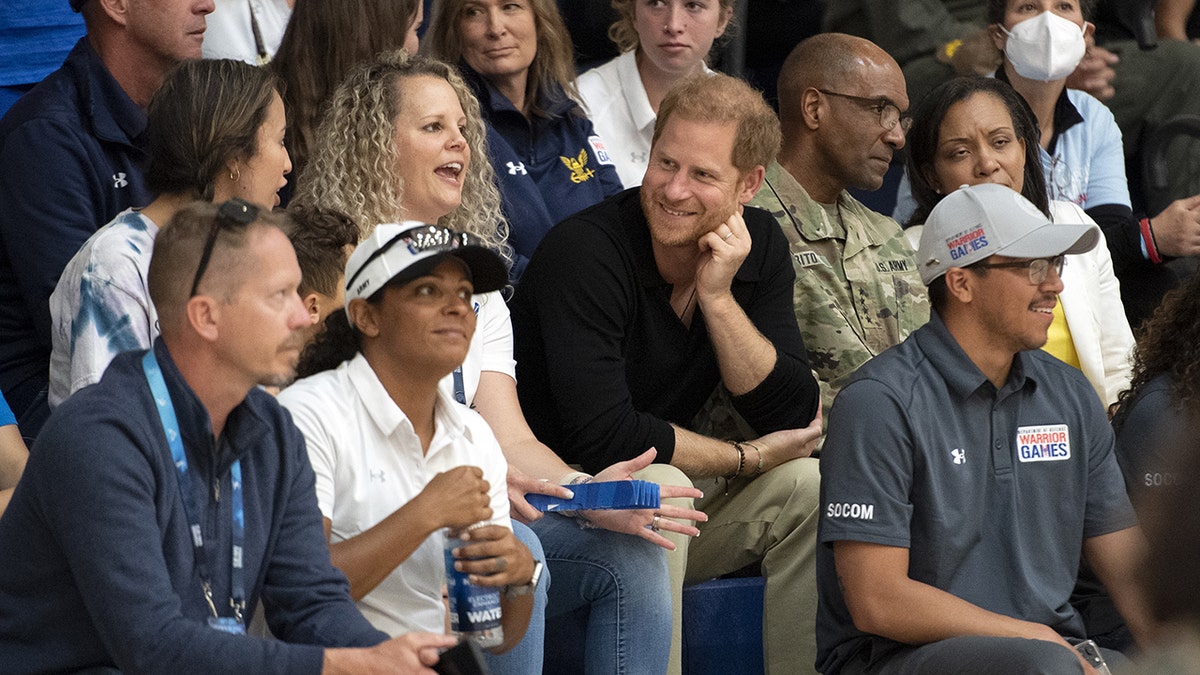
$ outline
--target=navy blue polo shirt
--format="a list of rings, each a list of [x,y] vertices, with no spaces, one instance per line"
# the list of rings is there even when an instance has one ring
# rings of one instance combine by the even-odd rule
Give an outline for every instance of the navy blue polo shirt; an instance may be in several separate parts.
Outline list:
[[[539,106],[546,114],[534,113],[528,119],[497,89],[463,62],[460,67],[479,100],[487,128],[488,151],[502,199],[502,209],[510,229],[508,240],[516,255],[512,276],[517,279],[534,250],[551,227],[571,215],[622,191],[622,184],[600,138],[579,105],[559,90],[555,94],[544,92],[539,93]]]
[[[19,419],[47,385],[51,344],[48,300],[65,265],[93,233],[125,209],[147,205],[153,197],[143,182],[145,112],[124,92],[85,37],[78,42],[61,67],[26,94],[0,120],[0,387]],[[32,436],[36,430],[23,428],[21,432]]]
[[[1039,350],[1016,353],[1007,382],[998,391],[962,350],[935,312],[928,323],[902,343],[865,363],[835,400],[821,457],[822,478],[817,575],[819,598],[817,629],[819,670],[832,674],[866,639],[883,640],[856,630],[845,604],[834,566],[832,542],[850,540],[910,549],[909,576],[993,612],[1049,626],[1065,636],[1083,637],[1082,622],[1068,601],[1074,587],[1083,540],[1136,525],[1115,455],[1113,433],[1095,393],[1080,372]]]

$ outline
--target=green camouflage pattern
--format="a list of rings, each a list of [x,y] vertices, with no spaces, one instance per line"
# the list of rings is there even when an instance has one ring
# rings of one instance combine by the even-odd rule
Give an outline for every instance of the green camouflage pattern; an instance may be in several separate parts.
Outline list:
[[[821,384],[823,407],[827,414],[838,391],[858,367],[875,355],[900,342],[929,319],[930,305],[916,266],[916,254],[896,221],[872,211],[843,191],[837,201],[845,228],[830,220],[826,212],[777,161],[767,168],[766,180],[750,204],[771,212],[787,237],[796,274],[794,290],[795,311],[811,365]]]

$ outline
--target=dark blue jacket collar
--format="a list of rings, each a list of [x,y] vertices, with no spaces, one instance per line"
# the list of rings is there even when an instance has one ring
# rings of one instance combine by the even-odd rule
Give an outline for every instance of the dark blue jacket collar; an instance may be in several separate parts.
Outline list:
[[[92,127],[94,135],[102,140],[139,148],[137,140],[145,130],[147,123],[146,112],[133,101],[111,74],[85,35],[78,41],[64,62],[64,68],[70,71],[79,93],[81,110],[84,117]]]
[[[524,116],[493,84],[468,65],[465,61],[460,61],[459,67],[465,80],[478,98],[486,118],[498,113],[513,113]],[[578,106],[559,88],[555,85],[553,93],[544,90],[537,92],[537,107],[555,117],[565,116]]]

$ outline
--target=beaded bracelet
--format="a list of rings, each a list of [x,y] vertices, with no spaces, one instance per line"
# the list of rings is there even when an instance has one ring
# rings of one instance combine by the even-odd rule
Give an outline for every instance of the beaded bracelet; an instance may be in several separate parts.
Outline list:
[[[745,465],[745,453],[744,449],[739,442],[734,441],[730,441],[730,443],[738,453],[739,456],[737,468],[734,473],[726,477],[727,481],[738,478],[741,474]]]
[[[754,471],[750,476],[755,477],[761,474],[764,468],[764,463],[762,451],[757,445],[748,441],[744,441],[741,443],[754,449],[758,457],[757,465]]]

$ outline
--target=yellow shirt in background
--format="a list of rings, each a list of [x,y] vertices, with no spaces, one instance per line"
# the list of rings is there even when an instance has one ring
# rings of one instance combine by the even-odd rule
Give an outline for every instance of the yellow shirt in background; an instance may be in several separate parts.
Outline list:
[[[1056,303],[1053,312],[1053,321],[1048,331],[1048,340],[1042,349],[1052,355],[1077,369],[1082,368],[1079,359],[1060,299]]]

